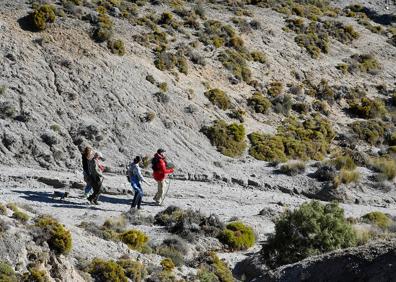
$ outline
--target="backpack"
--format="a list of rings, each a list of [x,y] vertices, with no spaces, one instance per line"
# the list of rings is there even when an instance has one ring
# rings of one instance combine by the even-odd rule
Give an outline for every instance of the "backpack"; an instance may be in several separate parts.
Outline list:
[[[152,170],[154,171],[158,171],[159,169],[159,163],[160,159],[155,157],[151,160]]]
[[[100,180],[100,175],[97,173],[96,168],[97,164],[95,159],[92,159],[88,161],[88,169],[89,175],[92,180],[96,182]]]

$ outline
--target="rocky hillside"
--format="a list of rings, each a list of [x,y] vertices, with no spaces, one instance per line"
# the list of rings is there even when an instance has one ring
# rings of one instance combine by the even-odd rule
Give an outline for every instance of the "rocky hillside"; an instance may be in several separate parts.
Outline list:
[[[329,6],[327,2],[313,1],[311,5],[265,2],[218,2],[74,1],[45,1],[49,6],[41,6],[40,1],[19,1],[1,2],[1,115],[2,141],[0,145],[1,163],[11,165],[19,164],[52,168],[75,168],[79,166],[79,149],[87,143],[104,152],[109,166],[116,170],[137,154],[151,156],[157,147],[165,147],[180,172],[201,173],[238,173],[241,162],[249,174],[263,164],[254,160],[321,159],[330,152],[340,151],[340,146],[361,152],[373,153],[373,148],[381,148],[384,153],[395,142],[392,138],[394,110],[391,106],[396,72],[394,66],[394,6],[385,11],[382,6],[347,6],[352,3],[337,3]],[[314,145],[300,142],[305,136],[278,144],[272,139],[245,137],[252,133],[279,135],[281,130],[293,132],[294,128],[280,129],[279,125],[291,123],[287,118],[297,118],[297,127],[318,112],[317,123],[329,122],[327,135],[320,129]],[[204,129],[217,120],[223,120],[228,124],[242,122],[240,137],[223,123],[214,131]],[[228,137],[218,135],[222,129]],[[371,119],[382,120],[372,125]],[[351,126],[357,120],[362,123]]]
[[[396,5],[382,1],[268,0],[205,1],[89,0],[2,0],[0,6],[0,236],[0,281],[238,281],[341,280],[347,277],[361,281],[389,280],[395,268],[389,265],[376,272],[377,266],[394,260],[394,239],[396,226]],[[125,165],[136,155],[145,156],[144,174],[150,176],[149,160],[159,147],[166,148],[168,159],[176,166],[165,207],[153,206],[151,200],[156,188],[154,182],[144,186],[145,196],[142,211],[130,211],[130,186],[124,175]],[[104,154],[106,169],[101,206],[89,206],[81,195],[83,186],[79,151],[88,144]],[[63,201],[53,197],[53,191],[70,194]],[[341,276],[321,277],[324,267],[334,273]]]

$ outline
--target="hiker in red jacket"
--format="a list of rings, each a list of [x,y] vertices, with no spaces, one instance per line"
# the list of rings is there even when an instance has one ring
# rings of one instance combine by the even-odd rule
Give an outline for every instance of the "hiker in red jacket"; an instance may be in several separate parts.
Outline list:
[[[167,166],[164,154],[165,150],[163,149],[158,149],[157,152],[152,160],[153,177],[157,182],[158,186],[158,190],[156,194],[153,199],[157,204],[161,204],[163,197],[163,190],[165,182],[166,175],[174,172],[173,168],[168,169]]]

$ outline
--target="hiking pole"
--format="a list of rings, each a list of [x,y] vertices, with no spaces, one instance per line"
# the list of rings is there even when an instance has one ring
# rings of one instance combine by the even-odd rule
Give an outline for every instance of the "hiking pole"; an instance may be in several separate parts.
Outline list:
[[[163,197],[160,203],[160,205],[162,205],[169,190],[171,182],[171,178],[168,178],[169,180],[168,186],[166,192],[165,192]]]

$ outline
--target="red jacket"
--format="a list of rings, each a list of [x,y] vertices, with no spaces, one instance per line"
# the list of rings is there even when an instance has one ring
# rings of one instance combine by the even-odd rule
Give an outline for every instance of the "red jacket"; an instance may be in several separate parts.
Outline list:
[[[157,169],[153,172],[153,176],[156,181],[160,181],[164,180],[167,174],[173,173],[174,170],[172,169],[167,169],[166,166],[165,158],[159,154],[157,152],[154,157],[160,159],[158,160]]]

